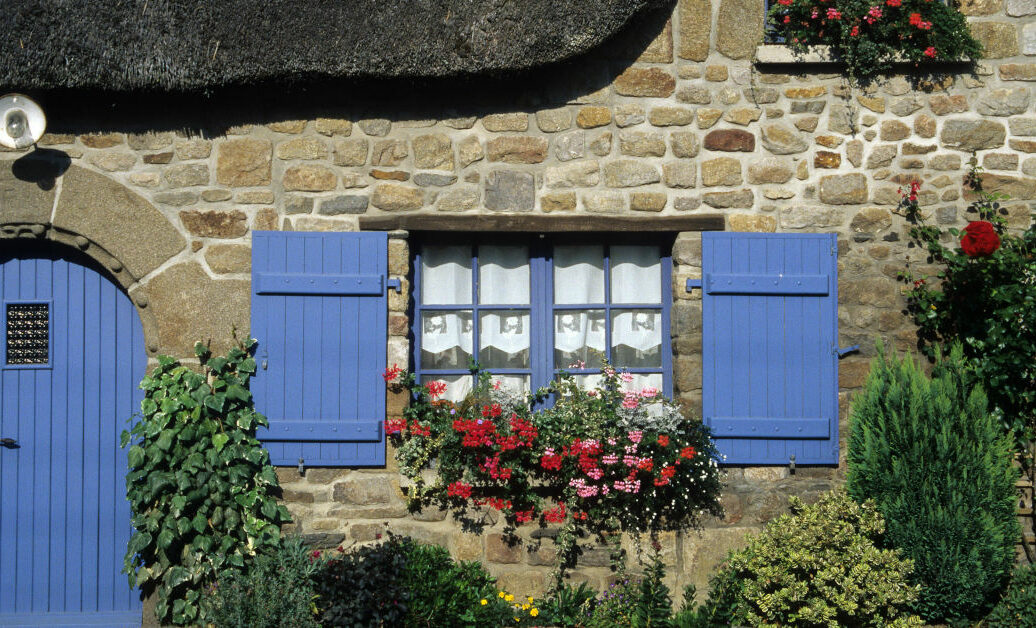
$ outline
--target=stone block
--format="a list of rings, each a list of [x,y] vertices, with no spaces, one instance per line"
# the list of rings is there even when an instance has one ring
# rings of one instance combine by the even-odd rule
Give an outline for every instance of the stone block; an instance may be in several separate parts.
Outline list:
[[[982,185],[984,192],[999,193],[1008,195],[1012,201],[1025,200],[1036,200],[1036,179],[984,173],[981,176]],[[975,193],[969,190],[964,193],[965,200],[970,201],[976,198]]]
[[[222,185],[237,187],[268,185],[271,181],[272,143],[266,140],[244,138],[228,140],[219,144],[217,151],[217,182]]]
[[[560,161],[569,161],[585,156],[585,133],[581,132],[576,132],[568,133],[557,136],[554,141],[554,150],[556,158]]]
[[[641,105],[634,103],[624,103],[615,107],[614,112],[615,123],[620,128],[624,128],[642,123],[646,120],[644,109]]]
[[[832,169],[836,169],[840,167],[841,163],[841,154],[836,152],[817,150],[814,156],[813,164],[815,168]]]
[[[390,140],[380,140],[374,143],[371,158],[371,165],[376,166],[396,166],[402,163],[408,156],[408,148],[405,141],[396,139]]]
[[[33,180],[39,175],[43,178],[49,178],[50,170],[46,163],[23,157],[17,161],[9,160],[0,161],[0,224],[9,223],[24,223],[45,224],[50,222],[56,194],[55,186],[38,184],[32,181],[27,181],[24,168],[34,173]],[[100,175],[89,173],[86,178],[95,178],[108,182],[107,186],[109,190],[122,186]],[[127,198],[143,206],[149,206],[144,199],[124,189]],[[164,221],[158,211],[149,207],[153,215],[145,216],[152,221],[156,218]],[[98,211],[105,213],[103,205],[93,210],[86,206],[76,208],[77,211]],[[76,174],[87,171],[76,168],[72,171]],[[86,191],[80,184],[75,191],[80,192]],[[183,247],[182,238],[178,250]],[[95,227],[103,227],[103,224],[96,224]],[[170,256],[176,251],[170,251]],[[127,219],[133,218],[127,215]]]
[[[347,479],[333,484],[332,500],[336,502],[361,506],[388,504],[400,500],[396,490],[386,477],[353,475]]]
[[[640,161],[628,160],[620,160],[607,163],[604,167],[604,181],[606,186],[615,188],[624,187],[633,187],[660,182],[659,170],[654,166]]]
[[[250,279],[211,279],[199,263],[191,261],[170,266],[149,279],[147,286],[148,304],[159,324],[158,329],[158,352],[170,355],[192,355],[194,343],[200,339],[212,339],[211,348],[216,356],[229,349],[232,329],[247,330],[249,326]]]
[[[685,126],[692,123],[695,118],[693,110],[685,107],[655,107],[650,111],[649,118],[650,124],[661,127],[674,126]]]
[[[1032,15],[1036,15],[1036,1],[1032,0],[1006,0],[1006,14],[1014,17]]]
[[[739,232],[776,232],[776,220],[773,216],[746,214],[731,214],[727,219],[729,230]]]
[[[783,122],[776,122],[763,125],[761,140],[764,148],[770,152],[779,155],[800,153],[808,149],[810,143],[798,132]]]
[[[889,109],[891,112],[898,116],[904,117],[913,113],[922,108],[923,104],[919,95],[914,94],[909,96],[895,99]]]
[[[610,131],[606,131],[597,136],[588,146],[589,152],[600,157],[606,156],[611,153],[613,135]]]
[[[282,160],[308,160],[323,159],[327,157],[328,152],[328,148],[325,142],[319,139],[310,137],[302,137],[279,143],[276,148],[276,156]]]
[[[684,161],[668,162],[663,165],[663,181],[667,187],[676,188],[694,188],[696,184],[696,168],[693,161],[682,160]]]
[[[951,154],[940,154],[932,157],[929,161],[929,167],[934,170],[945,171],[959,170],[961,167],[961,158],[959,155]]]
[[[436,208],[440,211],[465,211],[475,209],[479,206],[480,196],[478,189],[473,187],[464,188],[452,189],[440,195],[437,200]]]
[[[314,126],[316,132],[322,135],[329,136],[338,136],[343,137],[351,135],[353,126],[351,121],[343,119],[318,117],[315,121]]]
[[[1002,80],[1009,81],[1036,81],[1036,64],[1015,64],[1004,64],[999,67],[1000,76]],[[1033,37],[1036,38],[1036,33]]]
[[[998,153],[988,153],[983,156],[982,164],[985,169],[990,170],[1017,170],[1019,162],[1018,154]]]
[[[550,189],[596,186],[600,181],[600,171],[599,162],[592,161],[581,161],[546,169],[544,173],[544,185]]]
[[[181,220],[188,232],[197,237],[228,238],[236,238],[244,235],[248,232],[247,217],[241,210],[232,210],[226,211],[214,210],[210,211],[186,210],[179,213]]]
[[[843,104],[837,103],[830,106],[828,117],[828,130],[835,133],[839,133],[847,135],[855,132],[858,127],[857,117],[859,112],[854,108],[850,108]]]
[[[980,22],[970,22],[969,27],[973,36],[983,45],[983,59],[997,59],[1011,57],[1018,55],[1020,51],[1017,30],[1014,24],[1005,22],[984,21]]]
[[[760,119],[761,115],[761,109],[754,107],[743,107],[727,110],[723,116],[725,121],[742,126],[746,126]]]
[[[587,129],[605,126],[611,123],[612,119],[612,114],[609,108],[602,106],[584,106],[578,112],[576,118],[576,124],[581,128]]]
[[[675,78],[666,71],[656,67],[645,68],[633,66],[627,69],[614,80],[614,86],[617,93],[626,96],[631,96],[667,98],[675,91]]]
[[[1013,138],[1009,140],[1009,147],[1013,150],[1026,153],[1036,153],[1036,140],[1027,140],[1013,139]]]
[[[756,46],[762,41],[765,15],[763,5],[753,0],[720,0],[717,18],[716,50],[730,59],[749,59],[754,55]]]
[[[486,561],[503,564],[516,564],[521,562],[524,553],[522,545],[520,541],[513,541],[508,539],[501,534],[495,533],[486,535],[485,551]]]
[[[533,211],[535,204],[535,180],[533,174],[525,172],[504,170],[494,170],[486,177],[484,203],[486,208],[495,211]]]
[[[333,164],[341,166],[361,166],[366,163],[369,149],[369,144],[368,139],[358,138],[356,139],[339,139],[334,141],[333,150]]]
[[[704,160],[701,165],[702,184],[705,186],[732,186],[739,185],[743,182],[740,161],[736,159],[728,157],[721,157],[716,159]]]
[[[167,152],[147,154],[142,156],[142,163],[154,165],[162,165],[170,163],[174,155],[173,151],[165,151]]]
[[[618,214],[623,213],[626,209],[626,202],[622,195],[610,192],[600,192],[594,191],[583,194],[582,201],[584,210],[589,213],[612,214]]]
[[[368,196],[364,195],[342,195],[329,199],[325,199],[321,201],[318,210],[318,214],[327,215],[357,214],[366,212],[369,200]]]
[[[712,130],[705,136],[704,141],[705,148],[709,150],[732,152],[754,152],[756,141],[755,135],[748,131],[733,129]]]
[[[713,108],[699,108],[695,114],[698,128],[703,129],[710,128],[715,125],[722,116],[723,112],[722,110]]]
[[[820,200],[825,203],[833,205],[856,204],[861,204],[866,201],[868,193],[866,176],[860,173],[851,173],[842,175],[832,175],[821,177],[819,186]]]
[[[878,234],[886,231],[892,226],[892,216],[888,210],[880,208],[865,208],[855,214],[850,224],[850,229],[855,233],[861,233]]]
[[[829,207],[806,207],[795,205],[780,208],[780,222],[782,229],[827,228],[840,226],[843,222],[844,215],[841,209]]]
[[[680,58],[695,61],[705,61],[709,56],[712,18],[711,0],[679,0],[676,17],[679,34],[679,46],[677,54]]]
[[[337,176],[333,171],[326,167],[318,165],[298,165],[286,168],[282,182],[285,190],[292,191],[306,191],[311,192],[334,190],[337,184]]]
[[[124,172],[131,169],[136,165],[137,159],[137,155],[126,152],[106,152],[96,153],[88,156],[87,161],[98,168],[107,172]]]
[[[367,135],[375,137],[382,137],[387,136],[391,129],[391,121],[386,119],[366,119],[357,121],[357,124],[363,132]]]
[[[485,116],[482,120],[483,127],[488,131],[493,132],[523,132],[528,130],[529,124],[529,115],[520,111],[515,113],[506,113],[492,114]]]
[[[909,126],[898,120],[886,120],[881,124],[880,139],[883,141],[896,141],[904,139],[910,136],[911,131]]]
[[[702,201],[708,206],[719,209],[736,208],[748,209],[754,206],[754,196],[752,190],[745,190],[726,192],[711,192],[702,194]]]
[[[544,138],[524,136],[504,136],[495,138],[487,142],[487,154],[489,161],[526,164],[540,163],[546,159],[548,147],[548,142]]]
[[[641,211],[660,212],[664,209],[667,202],[667,195],[663,192],[633,192],[630,196],[630,209],[636,211]]]
[[[546,213],[565,211],[575,211],[577,204],[577,198],[575,192],[555,192],[542,195],[540,200],[541,210]]]
[[[209,181],[209,170],[207,164],[178,164],[164,170],[163,177],[168,188],[177,188],[208,185]]]
[[[989,120],[977,120],[956,118],[945,121],[939,140],[943,146],[967,152],[987,149],[998,148],[1004,145],[1006,134],[1006,127],[1000,122]]]
[[[570,110],[566,107],[538,111],[535,115],[538,127],[542,132],[551,133],[559,132],[571,128],[572,124],[572,115]]]
[[[440,133],[420,135],[413,138],[411,142],[414,154],[414,168],[429,169],[452,170],[454,166],[452,143],[448,136]]]
[[[106,133],[104,134],[88,134],[79,136],[80,143],[89,148],[103,149],[120,145],[124,143],[125,139],[124,135],[120,133]]]
[[[205,251],[205,259],[210,269],[217,274],[239,273],[249,273],[251,268],[251,249],[248,245],[226,244],[211,244]]]
[[[624,130],[619,133],[619,142],[620,152],[624,155],[638,157],[660,157],[665,155],[666,147],[662,134],[655,132]]]
[[[712,95],[710,90],[706,87],[698,85],[690,85],[681,87],[676,94],[677,101],[683,103],[688,104],[709,105],[712,101]]]
[[[1002,117],[1023,114],[1028,108],[1031,100],[1029,87],[1021,87],[1010,89],[996,89],[988,92],[976,103],[975,110],[981,115]],[[1036,72],[1033,79],[1036,80]]]
[[[370,202],[374,207],[387,211],[417,210],[424,205],[424,192],[417,188],[389,183],[376,186]]]
[[[1036,136],[1036,117],[1020,117],[1012,118],[1008,120],[1011,134],[1017,136],[1031,137]]]
[[[1029,56],[1036,55],[1036,22],[1031,22],[1022,26],[1022,37],[1021,42],[1022,50],[1022,54]],[[1026,70],[1025,75],[1034,77],[1030,80],[1036,80],[1036,67],[1031,70]],[[1003,79],[1003,70],[1001,66],[1001,75]]]
[[[701,148],[697,133],[690,131],[677,131],[670,134],[670,144],[674,156],[682,158],[692,158],[697,156]]]

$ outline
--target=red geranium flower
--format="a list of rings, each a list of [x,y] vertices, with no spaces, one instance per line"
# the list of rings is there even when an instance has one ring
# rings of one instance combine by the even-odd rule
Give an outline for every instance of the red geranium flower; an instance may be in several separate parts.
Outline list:
[[[964,253],[970,257],[982,257],[990,255],[1000,247],[1001,242],[992,224],[987,221],[971,221],[965,228],[961,243],[961,247]]]

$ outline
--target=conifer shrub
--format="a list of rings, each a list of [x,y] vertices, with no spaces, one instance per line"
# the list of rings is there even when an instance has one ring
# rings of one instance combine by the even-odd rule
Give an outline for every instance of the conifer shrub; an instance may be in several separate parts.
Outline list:
[[[921,626],[921,621],[907,610],[919,591],[907,581],[912,567],[911,561],[900,556],[898,551],[879,548],[885,523],[872,502],[857,504],[843,492],[835,491],[825,495],[813,505],[806,505],[797,498],[790,498],[790,513],[773,520],[741,550],[733,552],[716,579],[707,606],[713,609],[727,609],[730,621],[721,625],[750,626],[822,626],[831,628],[874,626]],[[697,621],[682,621],[683,626],[716,626],[719,618],[713,613],[711,620],[698,614]]]
[[[986,619],[985,624],[991,628],[1036,628],[1036,565],[1026,565],[1017,569],[1012,577],[1011,583],[1004,596]]]
[[[929,379],[912,357],[887,356],[881,346],[864,389],[853,403],[849,441],[847,491],[857,501],[873,499],[886,522],[885,542],[915,562],[912,580],[923,588],[914,610],[929,622],[978,619],[992,606],[1009,578],[1019,531],[1014,508],[1016,472],[1012,465],[1012,440],[988,410],[986,396],[979,384],[974,384],[959,346],[937,363]]]

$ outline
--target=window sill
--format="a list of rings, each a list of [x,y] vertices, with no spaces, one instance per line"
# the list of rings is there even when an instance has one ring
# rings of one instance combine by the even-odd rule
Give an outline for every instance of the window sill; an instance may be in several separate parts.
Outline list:
[[[756,64],[795,64],[800,63],[823,64],[833,64],[838,63],[833,57],[829,46],[814,46],[806,53],[798,53],[789,46],[778,44],[763,44],[756,47],[755,60]]]

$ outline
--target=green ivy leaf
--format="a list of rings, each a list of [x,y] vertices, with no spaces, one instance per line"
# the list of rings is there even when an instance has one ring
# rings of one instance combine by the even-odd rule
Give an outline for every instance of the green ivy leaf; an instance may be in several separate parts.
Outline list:
[[[164,529],[159,532],[157,539],[157,544],[160,549],[167,549],[172,543],[175,538],[175,535],[172,530]]]
[[[229,440],[229,437],[224,433],[220,433],[214,435],[212,439],[213,445],[216,451],[219,452],[221,451]]]
[[[136,469],[144,465],[145,457],[145,453],[143,448],[138,445],[134,445],[129,450],[127,455],[128,459],[128,463],[131,469]]]

